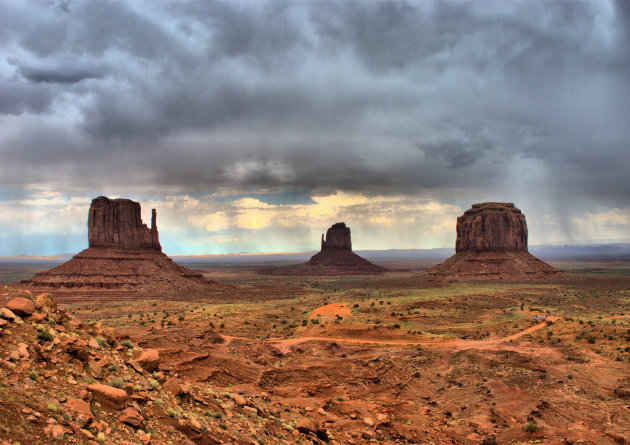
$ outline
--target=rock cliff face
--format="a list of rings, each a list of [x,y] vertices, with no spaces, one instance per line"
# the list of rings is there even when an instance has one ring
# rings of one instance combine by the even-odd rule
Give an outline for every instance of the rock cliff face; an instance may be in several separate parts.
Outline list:
[[[110,247],[122,249],[141,250],[161,250],[156,222],[156,210],[152,209],[152,221],[150,230],[141,220],[141,208],[139,203],[126,199],[117,199],[111,200],[102,196],[93,200],[89,209],[88,224],[88,233],[89,247]]]
[[[528,251],[527,239],[528,234],[525,216],[511,203],[488,202],[474,205],[457,219],[456,254],[428,271],[430,277],[442,280],[507,280],[542,279],[561,273],[532,255]]]
[[[456,252],[473,251],[477,252],[488,251],[505,251],[510,252],[527,251],[527,227],[525,217],[512,203],[491,203],[473,204],[472,208],[466,211],[462,216],[457,219],[457,229]]]
[[[344,222],[340,222],[333,225],[327,230],[326,237],[322,234],[321,247],[321,251],[328,250],[340,249],[347,250],[352,250],[351,235],[350,228],[346,226]]]

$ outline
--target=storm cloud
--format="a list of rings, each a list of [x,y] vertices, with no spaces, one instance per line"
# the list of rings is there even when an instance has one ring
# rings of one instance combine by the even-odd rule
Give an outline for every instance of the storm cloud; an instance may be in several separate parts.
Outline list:
[[[314,196],[344,192],[368,195],[424,197],[464,208],[472,201],[513,200],[536,219],[549,214],[570,224],[588,213],[630,208],[630,126],[626,124],[630,95],[630,8],[627,2],[470,2],[390,1],[146,2],[142,1],[46,2],[0,2],[0,191],[13,194],[48,187],[72,197],[108,193],[157,198],[175,194],[195,196],[229,190],[233,194],[305,192]]]

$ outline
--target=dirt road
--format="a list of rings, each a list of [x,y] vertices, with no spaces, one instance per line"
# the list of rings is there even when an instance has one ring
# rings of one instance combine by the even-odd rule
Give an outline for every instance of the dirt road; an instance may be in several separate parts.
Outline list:
[[[342,343],[363,344],[383,345],[398,346],[429,346],[464,349],[486,348],[498,347],[501,343],[513,341],[523,336],[534,332],[547,326],[546,321],[550,321],[554,322],[561,317],[548,316],[544,322],[539,323],[524,330],[506,337],[500,338],[491,338],[480,340],[458,340],[413,342],[407,341],[362,339],[306,336],[288,339],[267,339],[263,340],[222,335],[227,342],[234,340],[269,343],[285,354],[290,352],[291,347],[310,341],[321,341]]]

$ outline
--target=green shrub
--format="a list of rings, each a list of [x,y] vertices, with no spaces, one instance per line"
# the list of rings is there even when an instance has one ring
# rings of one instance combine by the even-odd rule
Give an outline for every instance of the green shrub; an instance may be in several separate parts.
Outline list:
[[[48,341],[52,341],[54,337],[50,332],[45,329],[38,333],[37,338],[39,340]]]
[[[133,343],[129,340],[124,340],[121,344],[122,346],[127,348],[129,349],[133,349],[134,347]]]
[[[538,426],[537,426],[536,422],[530,421],[529,421],[524,428],[525,431],[529,433],[533,433],[537,431]]]
[[[55,413],[58,411],[58,407],[53,403],[48,403],[47,405],[47,409],[52,412]]]
[[[28,376],[31,380],[36,381],[37,381],[38,375],[35,371],[31,371]]]
[[[112,386],[121,389],[119,388],[123,388],[125,385],[125,384],[124,380],[118,377],[113,377],[110,381],[110,386]]]

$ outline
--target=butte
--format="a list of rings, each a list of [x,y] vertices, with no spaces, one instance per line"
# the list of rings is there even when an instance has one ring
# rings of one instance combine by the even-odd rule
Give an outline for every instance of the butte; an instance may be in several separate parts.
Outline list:
[[[89,209],[88,224],[88,235],[89,247],[76,255],[70,260],[52,269],[38,274],[20,284],[30,289],[47,292],[54,292],[55,296],[72,300],[94,295],[100,299],[142,296],[186,295],[205,295],[215,292],[222,287],[219,283],[209,280],[199,274],[177,264],[162,252],[156,221],[156,209],[152,210],[151,229],[142,223],[140,203],[126,199],[109,199],[105,197],[99,197],[93,200]]]
[[[430,278],[449,281],[464,280],[539,280],[562,274],[561,272],[530,254],[528,250],[528,234],[525,215],[511,203],[486,202],[472,205],[457,221],[456,254],[427,271]]]
[[[265,269],[263,273],[275,275],[347,275],[380,274],[387,270],[376,265],[358,255],[352,251],[351,232],[344,222],[333,224],[326,232],[326,236],[322,235],[320,252],[315,255],[306,263],[294,266],[278,267],[270,269]]]

